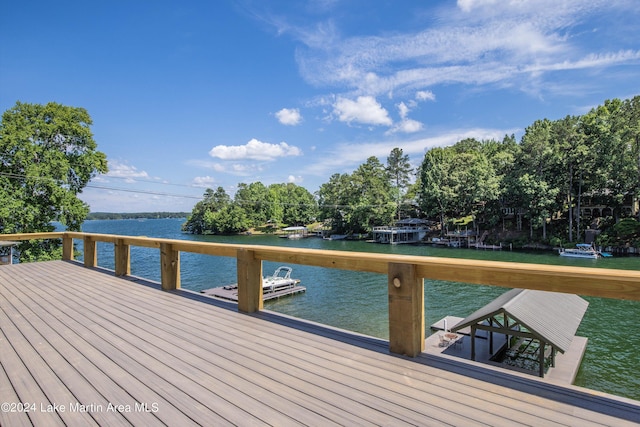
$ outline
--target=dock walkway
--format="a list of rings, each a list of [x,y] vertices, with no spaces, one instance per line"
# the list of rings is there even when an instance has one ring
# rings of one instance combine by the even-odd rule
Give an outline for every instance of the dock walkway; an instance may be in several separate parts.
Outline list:
[[[0,402],[4,402],[0,416],[0,425],[81,425],[243,425],[325,425],[420,425],[502,426],[525,425],[627,426],[640,424],[640,402],[575,387],[565,387],[489,370],[424,353],[413,359],[388,354],[388,342],[265,311],[250,315],[239,313],[236,305],[187,291],[164,292],[156,284],[133,278],[116,278],[109,272],[85,268],[74,262],[55,261],[0,266]]]
[[[237,284],[230,285],[201,290],[200,293],[208,296],[225,299],[231,301],[238,302],[238,288]],[[291,296],[306,292],[306,287],[294,285],[284,287],[275,289],[271,291],[263,289],[263,300],[266,301],[274,299],[278,299],[284,297]]]

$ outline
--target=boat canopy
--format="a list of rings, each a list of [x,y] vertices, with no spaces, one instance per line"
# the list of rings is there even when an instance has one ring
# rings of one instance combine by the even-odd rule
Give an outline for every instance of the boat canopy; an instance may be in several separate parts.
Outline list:
[[[502,315],[517,322],[517,325],[526,328],[535,338],[550,344],[556,349],[564,353],[569,347],[586,311],[589,303],[578,295],[525,289],[512,289],[470,315],[451,328],[452,332],[492,319],[496,316]],[[508,334],[512,326],[504,325],[500,332]]]

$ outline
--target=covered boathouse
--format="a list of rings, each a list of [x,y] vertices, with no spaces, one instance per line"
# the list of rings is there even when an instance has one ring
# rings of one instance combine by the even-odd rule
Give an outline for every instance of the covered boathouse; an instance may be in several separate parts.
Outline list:
[[[422,241],[429,230],[429,223],[428,221],[416,218],[407,218],[398,221],[392,226],[378,226],[373,228],[372,233],[372,241],[376,243],[391,244],[399,244],[418,243]]]
[[[475,345],[477,330],[489,331],[489,351],[493,356],[492,360],[529,371],[535,370],[541,378],[549,366],[554,366],[557,351],[564,353],[568,350],[585,313],[589,303],[578,295],[525,289],[512,289],[459,322],[450,331],[455,332],[467,327],[471,328],[471,359],[476,360]],[[506,344],[494,354],[493,349],[493,333],[506,335]]]

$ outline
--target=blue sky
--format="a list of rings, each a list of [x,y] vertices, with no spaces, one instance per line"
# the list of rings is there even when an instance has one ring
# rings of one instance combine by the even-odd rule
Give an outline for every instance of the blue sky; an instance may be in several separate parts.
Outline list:
[[[372,155],[384,162],[392,148],[399,146],[417,167],[429,147],[450,145],[466,137],[501,139],[507,133],[520,137],[526,127],[538,119],[582,114],[610,98],[629,98],[640,93],[640,3],[636,0],[467,0],[449,1],[295,0],[192,0],[28,1],[3,3],[0,14],[0,110],[5,111],[19,101],[34,103],[56,102],[87,109],[94,122],[92,129],[99,148],[108,156],[110,173],[95,178],[80,196],[95,211],[122,212],[157,211],[190,211],[206,189],[221,186],[232,196],[238,183],[260,181],[265,184],[293,182],[314,192],[335,173],[350,173]]]

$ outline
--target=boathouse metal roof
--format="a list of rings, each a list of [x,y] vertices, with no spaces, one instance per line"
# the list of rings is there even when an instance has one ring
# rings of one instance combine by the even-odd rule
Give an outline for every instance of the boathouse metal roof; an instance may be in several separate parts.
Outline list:
[[[396,225],[425,225],[429,223],[429,221],[423,219],[415,218],[407,218],[396,221]]]
[[[585,313],[589,303],[581,297],[571,294],[524,289],[512,289],[470,315],[450,329],[454,332],[469,326],[476,324],[500,314],[505,314],[511,319],[516,321],[539,339],[545,341],[564,353],[569,347]]]

